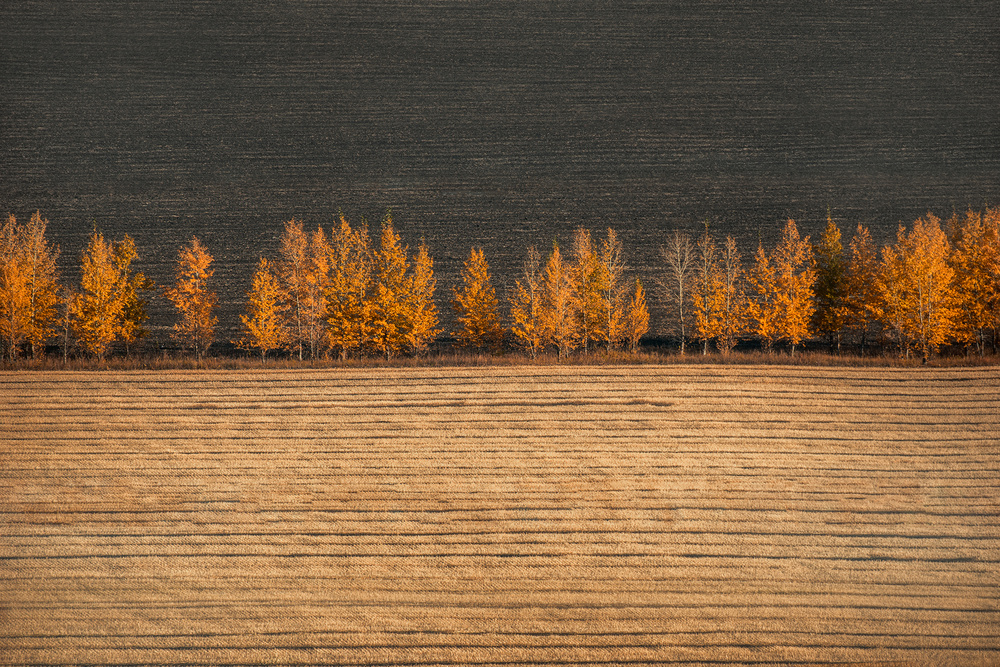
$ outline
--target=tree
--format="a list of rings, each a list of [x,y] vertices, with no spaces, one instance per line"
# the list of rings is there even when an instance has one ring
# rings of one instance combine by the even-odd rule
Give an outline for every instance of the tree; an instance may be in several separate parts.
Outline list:
[[[635,282],[635,288],[626,311],[624,331],[624,338],[628,345],[630,351],[634,354],[638,352],[638,345],[641,338],[649,329],[649,316],[646,303],[645,293],[640,280],[637,278]]]
[[[22,244],[28,281],[29,299],[29,327],[27,338],[33,356],[37,355],[39,350],[44,351],[44,344],[55,336],[59,312],[59,293],[58,272],[56,264],[59,254],[59,248],[51,245],[45,237],[48,221],[42,218],[38,210],[31,217],[29,223],[22,231]]]
[[[691,295],[694,330],[697,336],[703,343],[703,355],[707,355],[710,341],[719,337],[721,330],[721,323],[719,317],[721,306],[722,289],[717,258],[717,247],[706,226],[705,232],[697,244],[694,264],[692,268],[693,277]]]
[[[286,343],[292,349],[297,351],[299,360],[303,360],[303,348],[307,339],[306,328],[306,317],[307,267],[309,248],[309,242],[302,221],[293,218],[285,223],[284,231],[280,241],[280,251],[281,259],[277,266],[282,283],[282,291],[287,300],[285,309],[289,319]]]
[[[512,332],[516,341],[528,351],[533,360],[545,346],[546,338],[543,310],[541,262],[539,253],[534,246],[530,246],[523,266],[521,279],[515,281],[515,291],[510,300],[511,306]]]
[[[941,228],[939,219],[930,214],[916,220],[908,233],[903,225],[898,229],[896,246],[883,250],[883,276],[880,284],[890,325],[896,330],[899,341],[906,351],[912,348],[919,350],[925,362],[954,332],[954,322],[957,316],[956,299],[953,287],[954,271],[948,263],[950,251],[947,236]]]
[[[754,262],[748,274],[748,282],[753,293],[748,301],[747,313],[751,331],[760,337],[763,349],[768,352],[772,351],[774,343],[779,337],[778,319],[779,311],[777,276],[770,257],[760,243],[754,257]]]
[[[558,244],[554,243],[542,275],[542,310],[545,334],[548,342],[556,346],[559,358],[564,358],[579,345],[581,335],[579,313],[581,303],[578,278],[574,266],[563,260]]]
[[[949,263],[955,274],[956,317],[954,334],[957,339],[974,347],[980,356],[985,354],[988,329],[996,327],[1000,305],[1000,215],[1000,209],[987,210],[986,216],[970,209],[963,218],[954,217],[949,222],[951,233],[951,252]]]
[[[717,323],[716,346],[722,355],[727,355],[733,349],[746,329],[746,302],[742,261],[734,237],[728,236],[720,254],[717,272],[717,278],[713,281],[717,290],[713,299],[715,313],[714,318]]]
[[[120,296],[122,303],[122,311],[117,339],[125,343],[127,355],[130,345],[148,335],[148,331],[143,325],[149,319],[146,311],[147,301],[142,294],[155,288],[155,284],[140,272],[131,274],[131,265],[138,255],[134,241],[127,234],[123,240],[114,246],[114,260],[119,272]]]
[[[200,360],[214,340],[217,318],[211,313],[217,302],[216,294],[210,290],[207,283],[214,274],[214,269],[208,268],[214,259],[196,237],[192,237],[190,243],[180,249],[176,272],[176,280],[174,286],[165,291],[165,295],[180,312],[180,321],[174,325],[174,338],[183,344],[195,350],[198,359]]]
[[[426,353],[429,345],[441,331],[438,327],[439,322],[438,311],[432,298],[437,284],[433,274],[433,261],[429,255],[426,243],[422,240],[414,261],[412,278],[409,283],[408,314],[408,323],[406,341],[412,354],[419,355]]]
[[[846,297],[845,273],[846,269],[840,230],[828,213],[827,224],[818,242],[813,246],[816,268],[815,295],[815,308],[812,320],[812,326],[817,332],[826,336],[830,342],[830,346],[840,350],[841,335],[845,327],[846,319],[845,303]]]
[[[848,331],[852,331],[859,335],[862,353],[864,352],[868,339],[873,333],[873,329],[882,316],[878,286],[880,271],[878,254],[867,228],[859,223],[849,246],[850,256],[846,264],[844,274],[843,322]]]
[[[814,288],[816,273],[809,237],[800,237],[794,220],[789,219],[783,231],[782,238],[774,253],[774,267],[776,271],[779,305],[778,329],[782,338],[789,343],[793,355],[797,345],[810,334],[810,322],[815,309]]]
[[[750,281],[755,290],[755,298],[750,304],[749,313],[766,350],[770,350],[777,340],[787,340],[793,355],[797,345],[809,334],[809,323],[815,308],[813,293],[815,274],[812,252],[808,237],[800,237],[794,221],[789,219],[783,230],[781,241],[769,257],[761,245],[755,257],[755,263],[750,275]]]
[[[676,327],[680,337],[680,354],[684,355],[687,332],[687,326],[689,318],[689,306],[692,299],[691,284],[696,274],[696,256],[695,247],[689,235],[676,231],[668,240],[668,244],[660,249],[665,263],[665,274],[663,282],[667,297],[667,301],[672,307],[675,317]]]
[[[623,257],[622,245],[614,230],[609,227],[599,250],[600,285],[600,308],[601,314],[600,325],[596,332],[597,339],[606,341],[609,349],[622,339],[627,284],[623,281],[626,267]]]
[[[599,339],[603,312],[602,303],[602,286],[604,275],[599,257],[594,249],[590,232],[582,227],[578,227],[574,233],[572,248],[573,254],[572,268],[577,278],[579,303],[578,314],[579,344],[586,353],[589,349],[589,341]]]
[[[412,282],[408,273],[407,247],[402,245],[400,236],[394,229],[390,215],[383,220],[380,246],[375,255],[374,287],[372,291],[372,311],[370,344],[373,350],[389,359],[403,351],[411,323],[407,306],[411,296]]]
[[[140,326],[145,317],[141,292],[149,283],[141,272],[130,276],[131,264],[137,257],[134,241],[126,234],[121,242],[113,244],[105,241],[103,235],[95,229],[82,256],[81,288],[73,304],[73,331],[76,338],[87,351],[103,360],[111,344],[118,340],[135,339],[140,333]]]
[[[455,333],[458,345],[464,347],[497,350],[502,342],[503,332],[498,311],[498,302],[489,272],[489,268],[482,249],[472,248],[461,274],[461,289],[453,288],[452,306],[459,326]]]
[[[324,338],[326,318],[328,307],[327,294],[330,281],[330,258],[332,250],[321,227],[318,227],[309,237],[301,279],[301,290],[298,301],[302,335],[302,342],[308,345],[310,358],[316,358],[318,349]]]
[[[16,358],[18,350],[32,331],[32,323],[30,303],[30,288],[25,254],[23,250],[23,233],[14,216],[10,215],[0,231],[0,333],[3,343],[5,355],[12,360]]]
[[[248,296],[247,313],[240,315],[243,336],[234,343],[241,349],[256,349],[260,351],[262,364],[265,362],[267,353],[281,347],[284,341],[286,319],[283,311],[287,304],[280,281],[277,277],[272,263],[265,258],[260,258]]]
[[[373,255],[367,226],[363,225],[358,229],[354,229],[341,213],[339,227],[331,234],[330,277],[326,291],[327,307],[326,332],[326,344],[344,360],[353,352],[359,352],[367,345],[371,336],[372,324]]]

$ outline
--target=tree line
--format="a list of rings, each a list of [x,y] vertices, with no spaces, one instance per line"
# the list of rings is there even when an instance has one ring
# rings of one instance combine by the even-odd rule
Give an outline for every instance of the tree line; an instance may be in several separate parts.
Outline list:
[[[864,351],[874,345],[896,349],[901,356],[920,355],[925,361],[947,344],[958,344],[983,356],[989,348],[996,350],[1000,318],[1000,208],[988,208],[983,212],[969,210],[962,216],[955,214],[945,224],[932,213],[918,219],[909,227],[899,225],[895,243],[876,249],[868,229],[859,223],[846,250],[843,244],[841,231],[831,216],[817,242],[801,236],[793,219],[787,221],[778,244],[768,252],[761,243],[750,262],[744,262],[731,236],[719,244],[707,230],[698,240],[677,232],[663,248],[665,294],[682,341],[689,336],[701,342],[706,353],[711,343],[725,355],[742,339],[755,337],[766,351],[783,342],[791,351],[811,336],[819,336],[837,351],[847,339]]]
[[[767,351],[784,344],[792,352],[806,340],[819,336],[837,350],[845,340],[866,350],[876,346],[927,358],[952,342],[982,354],[996,348],[1000,319],[1000,207],[954,215],[945,223],[930,214],[899,228],[895,243],[876,249],[868,230],[859,224],[847,249],[832,216],[816,243],[800,235],[794,220],[788,220],[777,245],[767,250],[762,243],[745,263],[732,236],[718,241],[708,230],[696,237],[676,231],[663,246],[659,291],[683,354],[689,340],[726,355],[743,341],[755,340]],[[265,359],[280,350],[299,359],[414,356],[424,354],[444,331],[437,307],[433,261],[423,240],[412,254],[387,215],[373,239],[366,222],[354,227],[342,214],[332,228],[307,231],[299,219],[286,222],[276,258],[259,258],[234,344]],[[128,349],[150,333],[146,328],[148,296],[159,288],[177,312],[172,338],[200,359],[217,340],[212,255],[196,236],[179,250],[173,283],[160,288],[132,266],[139,254],[130,236],[110,242],[95,228],[81,257],[80,285],[61,285],[57,264],[60,250],[45,238],[47,222],[37,211],[25,225],[10,216],[0,231],[0,334],[5,359],[43,355],[46,345],[57,341],[65,358],[73,345],[101,360],[116,344]],[[640,279],[627,279],[623,246],[612,228],[601,239],[579,227],[565,252],[556,242],[545,256],[531,246],[504,305],[500,302],[483,249],[472,248],[448,300],[456,323],[449,333],[458,347],[494,352],[519,347],[532,357],[551,349],[562,358],[578,350],[625,349],[635,352],[649,325],[646,291]]]

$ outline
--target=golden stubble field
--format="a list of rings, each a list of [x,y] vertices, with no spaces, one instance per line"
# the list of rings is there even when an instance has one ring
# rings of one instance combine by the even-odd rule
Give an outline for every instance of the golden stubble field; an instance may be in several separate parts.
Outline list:
[[[782,367],[643,366],[329,370],[4,373],[0,383],[0,664],[671,664],[870,663],[1000,665],[1000,369],[865,369]]]

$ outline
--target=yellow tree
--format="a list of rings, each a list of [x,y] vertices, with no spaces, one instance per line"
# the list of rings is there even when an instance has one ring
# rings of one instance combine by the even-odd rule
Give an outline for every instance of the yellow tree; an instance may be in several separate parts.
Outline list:
[[[572,268],[577,277],[579,300],[578,318],[579,342],[585,353],[589,350],[589,341],[600,339],[601,322],[603,318],[602,297],[602,287],[605,277],[600,259],[594,248],[590,231],[580,226],[574,233],[572,246],[573,256]]]
[[[535,247],[531,246],[523,266],[521,278],[515,281],[515,290],[510,300],[512,325],[511,330],[515,340],[528,351],[533,360],[544,347],[546,341],[545,324],[543,314],[542,281],[540,257]]]
[[[868,340],[882,316],[878,286],[880,273],[878,254],[867,228],[859,223],[849,246],[849,257],[844,268],[844,284],[841,316],[847,330],[855,332],[859,336],[862,352],[864,351]]]
[[[691,295],[694,333],[703,342],[703,355],[707,355],[710,341],[718,338],[721,332],[721,323],[719,316],[722,306],[723,291],[720,279],[716,245],[706,226],[705,232],[699,240],[696,247]]]
[[[297,353],[299,360],[303,359],[304,344],[307,340],[306,305],[308,285],[307,277],[309,256],[309,240],[302,221],[293,218],[285,223],[279,251],[281,258],[278,264],[278,270],[282,284],[282,290],[287,301],[285,310],[288,318],[286,344]]]
[[[750,331],[758,336],[765,351],[770,352],[779,337],[779,308],[777,275],[770,256],[759,243],[754,262],[748,274],[748,283],[751,289],[751,296],[747,303],[747,312]]]
[[[736,345],[746,329],[746,301],[742,260],[734,238],[729,235],[721,250],[714,283],[718,291],[713,299],[717,324],[716,346],[723,355],[727,355]]]
[[[124,242],[116,245],[106,242],[102,234],[94,230],[82,258],[81,289],[73,304],[73,335],[85,349],[102,360],[112,343],[118,339],[123,328],[124,315],[128,294],[123,268],[127,270],[134,256],[129,250],[134,250],[134,244],[126,234]]]
[[[789,342],[793,355],[796,347],[810,332],[810,322],[815,311],[814,288],[816,272],[812,250],[808,237],[800,237],[794,221],[789,219],[783,231],[781,241],[775,250],[772,264],[775,271],[777,292],[778,314],[777,324],[780,337]]]
[[[114,245],[114,260],[119,272],[120,297],[123,304],[117,339],[125,343],[127,355],[130,345],[148,335],[148,330],[142,325],[149,319],[146,310],[147,301],[143,294],[156,286],[141,272],[131,273],[131,264],[138,256],[135,242],[126,234],[122,241]]]
[[[301,290],[298,302],[303,342],[309,346],[310,358],[316,358],[318,349],[323,341],[328,307],[327,296],[330,280],[330,260],[332,249],[322,228],[318,227],[308,238],[303,269],[301,277]]]
[[[209,268],[213,259],[206,249],[196,237],[192,237],[190,243],[180,249],[174,286],[165,291],[165,295],[180,312],[180,321],[174,325],[174,339],[195,350],[198,359],[200,360],[214,340],[217,319],[212,313],[217,301],[216,294],[208,287],[208,282],[214,274],[214,269]]]
[[[248,294],[247,313],[239,315],[243,329],[241,338],[234,343],[241,349],[257,349],[261,355],[261,362],[265,362],[267,353],[282,346],[285,333],[286,320],[284,310],[286,302],[280,281],[277,277],[273,265],[265,258],[260,258],[258,266],[254,275],[251,289]]]
[[[641,338],[649,329],[649,317],[644,290],[638,277],[635,282],[635,288],[626,311],[623,332],[625,341],[628,345],[630,351],[634,354],[638,351],[638,345]]]
[[[34,357],[40,351],[44,351],[44,344],[56,335],[59,316],[59,293],[58,272],[56,264],[59,254],[58,248],[51,245],[44,236],[49,222],[41,217],[40,212],[36,211],[31,217],[29,224],[21,231],[25,270],[27,274],[29,294],[29,328],[27,340]]]
[[[559,358],[564,358],[578,346],[581,337],[579,311],[581,303],[578,278],[575,269],[570,263],[563,260],[558,244],[554,243],[542,275],[542,313],[546,338],[548,342],[556,346]]]
[[[831,346],[840,349],[841,336],[846,324],[844,303],[846,298],[845,287],[845,263],[840,230],[828,213],[827,224],[819,240],[813,247],[816,271],[815,292],[815,309],[812,319],[812,325],[817,332],[826,336]]]
[[[609,349],[622,339],[625,311],[627,286],[624,281],[625,264],[622,245],[615,231],[610,226],[598,252],[600,275],[600,310],[601,314],[600,325],[596,332],[596,339],[606,341]]]
[[[422,240],[414,260],[412,278],[409,283],[406,341],[411,353],[418,355],[426,353],[430,344],[440,332],[438,312],[433,299],[436,283],[433,272],[433,261],[430,257],[426,243]]]
[[[808,237],[800,237],[794,221],[789,218],[783,230],[781,240],[770,255],[759,245],[755,261],[748,278],[754,292],[753,298],[749,303],[748,312],[753,329],[760,336],[764,349],[770,351],[777,340],[787,340],[793,355],[797,345],[809,334],[809,324],[815,309],[813,288],[816,272],[813,263],[813,256]]]
[[[0,333],[3,343],[5,355],[12,360],[16,357],[19,349],[32,331],[32,322],[30,304],[30,288],[25,254],[23,250],[23,234],[14,216],[10,215],[0,231]]]
[[[403,351],[410,326],[408,304],[413,286],[408,271],[407,247],[402,245],[400,236],[394,229],[390,215],[383,220],[379,249],[375,254],[374,269],[374,286],[372,292],[372,312],[370,345],[373,351],[389,359]]]
[[[340,224],[331,234],[330,267],[330,279],[326,290],[327,308],[326,331],[326,344],[345,361],[352,352],[358,352],[366,346],[371,336],[372,322],[373,259],[368,228],[364,225],[354,230],[344,216],[340,214]]]
[[[954,217],[949,223],[951,230],[951,253],[949,263],[955,273],[956,316],[954,333],[957,339],[975,348],[979,355],[985,354],[987,335],[988,330],[996,326],[1000,304],[1000,224],[1000,209],[988,209],[986,215],[969,209],[963,218]]]
[[[956,316],[956,298],[953,287],[954,271],[948,263],[950,249],[947,237],[937,217],[930,215],[917,219],[909,232],[901,225],[898,231],[896,245],[883,251],[884,278],[881,286],[892,317],[891,324],[897,328],[901,342],[920,351],[925,361],[953,335]]]
[[[498,302],[489,272],[489,268],[482,249],[472,248],[461,274],[461,288],[453,288],[452,304],[459,326],[455,332],[458,346],[474,348],[499,349],[503,336],[498,310]]]

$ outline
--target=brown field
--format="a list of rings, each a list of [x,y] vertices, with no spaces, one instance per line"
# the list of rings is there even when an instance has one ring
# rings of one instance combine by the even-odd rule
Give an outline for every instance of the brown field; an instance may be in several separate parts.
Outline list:
[[[254,371],[16,372],[0,374],[0,664],[583,664],[820,663],[1000,665],[1000,370],[714,366],[343,369]]]

